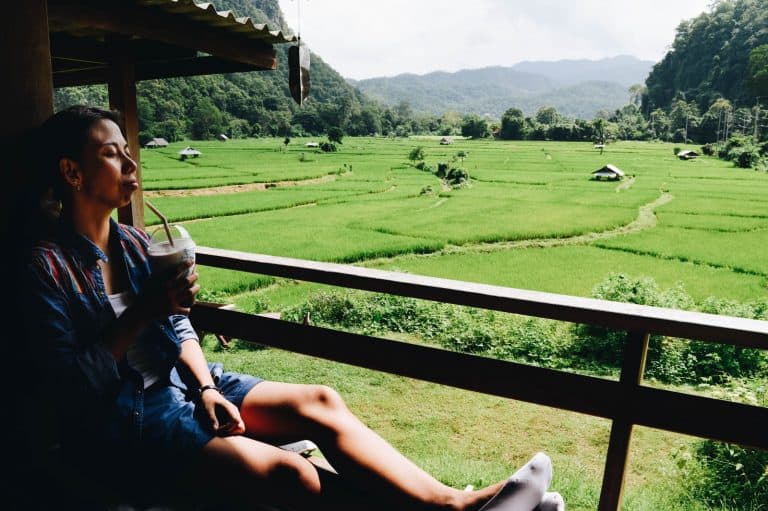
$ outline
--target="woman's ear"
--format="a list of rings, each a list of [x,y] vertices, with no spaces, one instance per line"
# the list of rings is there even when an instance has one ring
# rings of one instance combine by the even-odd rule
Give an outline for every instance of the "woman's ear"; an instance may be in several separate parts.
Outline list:
[[[59,160],[59,170],[63,179],[72,187],[79,190],[82,185],[82,180],[78,165],[75,161],[70,158],[64,157]]]

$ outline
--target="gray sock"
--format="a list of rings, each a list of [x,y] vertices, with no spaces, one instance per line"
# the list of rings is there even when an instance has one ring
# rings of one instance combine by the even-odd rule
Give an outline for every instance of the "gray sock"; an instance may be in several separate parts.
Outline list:
[[[546,454],[539,452],[532,459],[510,477],[499,492],[480,509],[480,511],[532,511],[541,503],[552,477],[552,468],[550,459]]]
[[[562,497],[559,493],[555,492],[548,492],[544,494],[544,495],[540,503],[535,509],[535,511],[565,511],[565,505],[564,501]]]

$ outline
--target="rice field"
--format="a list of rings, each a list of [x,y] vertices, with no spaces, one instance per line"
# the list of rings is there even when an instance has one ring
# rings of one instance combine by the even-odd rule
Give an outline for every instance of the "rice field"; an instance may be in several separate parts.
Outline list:
[[[199,245],[307,259],[338,262],[439,277],[588,297],[610,272],[652,277],[662,289],[680,286],[698,302],[711,296],[745,303],[768,296],[768,176],[712,158],[682,161],[675,157],[671,143],[610,143],[602,155],[587,143],[469,141],[458,139],[450,146],[439,146],[437,137],[416,139],[346,138],[337,153],[322,153],[304,146],[309,139],[259,139],[173,144],[168,148],[142,151],[142,180],[148,196],[172,221],[184,223]],[[204,344],[209,359],[224,361],[228,368],[276,380],[333,385],[355,413],[417,463],[451,486],[484,485],[506,476],[538,449],[551,453],[556,471],[552,487],[563,493],[571,511],[596,509],[610,425],[608,421],[463,391],[274,350],[218,350],[209,336]],[[639,427],[634,436],[623,509],[631,511],[662,510],[703,511],[708,508],[685,494],[677,464],[692,438]],[[326,286],[200,267],[203,296],[234,302],[241,311],[282,310],[300,303]],[[470,186],[448,189],[433,174],[416,169],[406,156],[416,146],[424,146],[428,166],[449,161],[461,150],[468,155],[454,163],[470,172]],[[590,173],[608,163],[618,166],[629,176],[621,183],[591,181]],[[188,144],[202,151],[202,157],[181,162],[175,154]],[[147,223],[158,223],[147,210]]]
[[[682,162],[674,156],[671,143],[611,143],[602,155],[588,143],[472,141],[457,139],[452,146],[440,146],[435,138],[414,139],[346,138],[336,154],[303,147],[309,139],[294,139],[286,146],[281,139],[252,139],[193,143],[203,156],[181,162],[175,154],[190,142],[142,152],[142,178],[149,197],[173,221],[185,221],[199,244],[276,255],[395,268],[443,277],[587,296],[609,271],[651,276],[663,285],[679,282],[699,300],[711,294],[745,301],[768,295],[768,260],[763,253],[768,241],[768,175],[740,169],[712,157]],[[447,190],[433,174],[416,169],[407,158],[411,148],[423,146],[428,166],[453,159],[471,175],[470,187]],[[237,292],[262,286],[273,280],[203,268],[202,274],[206,288],[216,292]],[[655,225],[590,241],[577,238],[620,229],[638,218],[639,208],[659,198],[665,192],[672,199],[655,209]],[[475,248],[528,240],[564,240],[565,246],[542,248],[534,243],[487,254],[474,253]],[[620,167],[629,176],[623,183],[590,181],[590,173],[608,162]],[[147,223],[158,222],[148,211]]]

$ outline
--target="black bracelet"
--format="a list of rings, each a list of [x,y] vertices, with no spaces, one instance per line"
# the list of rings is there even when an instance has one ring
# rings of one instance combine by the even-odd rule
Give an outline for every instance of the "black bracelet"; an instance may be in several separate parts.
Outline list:
[[[220,393],[221,393],[221,389],[215,385],[213,384],[208,384],[200,387],[198,391],[198,396],[202,397],[203,392],[207,390],[215,390]]]

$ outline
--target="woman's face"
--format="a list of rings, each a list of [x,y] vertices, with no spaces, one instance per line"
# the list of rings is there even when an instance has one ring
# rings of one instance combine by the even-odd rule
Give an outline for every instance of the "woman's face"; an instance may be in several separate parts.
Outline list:
[[[138,189],[137,168],[135,161],[131,158],[127,143],[122,134],[119,127],[113,121],[103,119],[96,122],[91,128],[88,141],[84,148],[80,164],[80,191],[75,192],[75,196],[101,206],[111,209],[122,207],[130,203],[131,194]]]

